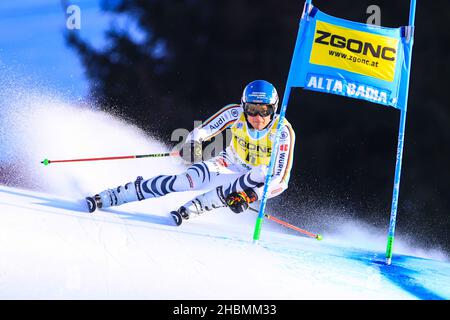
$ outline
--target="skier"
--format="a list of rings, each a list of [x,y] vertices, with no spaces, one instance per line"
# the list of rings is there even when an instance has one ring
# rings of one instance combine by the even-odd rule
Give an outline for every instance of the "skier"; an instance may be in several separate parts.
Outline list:
[[[229,207],[234,213],[240,213],[247,209],[251,203],[261,199],[279,118],[276,113],[279,99],[277,92],[273,85],[263,80],[255,80],[247,85],[242,93],[241,104],[227,105],[211,117],[201,126],[194,129],[186,138],[187,147],[183,147],[179,155],[193,164],[185,172],[175,175],[161,175],[145,180],[141,177],[115,189],[108,189],[94,196],[86,198],[90,212],[103,208],[141,200],[163,196],[169,193],[194,190],[209,190],[184,204],[177,210],[171,212],[176,224],[180,225],[183,219],[188,219],[216,208]],[[293,158],[295,135],[289,122],[285,119],[282,126],[272,180],[268,190],[268,198],[276,196],[287,190]],[[227,128],[231,129],[232,137],[230,145],[216,157],[202,162],[202,142],[210,139]]]

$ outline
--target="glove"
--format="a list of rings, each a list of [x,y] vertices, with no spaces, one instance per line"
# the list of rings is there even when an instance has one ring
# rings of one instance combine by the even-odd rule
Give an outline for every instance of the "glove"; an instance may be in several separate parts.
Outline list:
[[[253,189],[246,189],[246,190],[238,192],[233,192],[229,194],[226,198],[226,203],[227,205],[230,209],[231,210],[236,213],[240,213],[248,209],[250,203],[252,203],[258,200],[258,196],[257,195]]]
[[[185,143],[180,151],[180,157],[182,157],[185,161],[190,163],[194,163],[202,161],[202,143],[197,141],[190,141],[192,142]]]

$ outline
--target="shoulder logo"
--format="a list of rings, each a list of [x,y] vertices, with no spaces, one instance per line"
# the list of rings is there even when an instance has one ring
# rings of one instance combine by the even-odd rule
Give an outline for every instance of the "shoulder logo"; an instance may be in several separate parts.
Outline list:
[[[231,115],[234,117],[238,117],[239,113],[236,109],[231,109]]]
[[[288,133],[284,131],[282,131],[281,134],[280,139],[283,140],[287,139],[288,137]]]
[[[209,125],[209,128],[212,130],[220,128],[220,126],[224,124],[226,120],[225,119],[222,115],[220,118],[219,118]]]

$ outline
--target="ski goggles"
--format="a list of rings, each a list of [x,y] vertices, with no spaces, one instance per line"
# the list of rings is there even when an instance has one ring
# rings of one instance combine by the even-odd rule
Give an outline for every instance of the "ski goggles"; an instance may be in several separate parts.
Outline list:
[[[244,103],[244,113],[249,116],[253,117],[259,115],[262,117],[266,117],[274,114],[274,106],[269,104],[260,104],[248,103]]]

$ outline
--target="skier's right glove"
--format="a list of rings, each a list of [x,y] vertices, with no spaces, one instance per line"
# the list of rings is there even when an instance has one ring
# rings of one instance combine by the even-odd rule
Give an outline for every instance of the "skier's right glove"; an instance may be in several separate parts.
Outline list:
[[[226,203],[227,205],[230,209],[231,210],[236,213],[240,213],[248,209],[250,203],[252,203],[258,200],[258,196],[257,195],[253,189],[246,189],[245,191],[235,192],[230,193],[226,198]]]
[[[180,151],[180,157],[182,157],[186,162],[191,163],[196,163],[202,161],[202,143],[197,141],[190,141],[192,142],[185,143]]]

